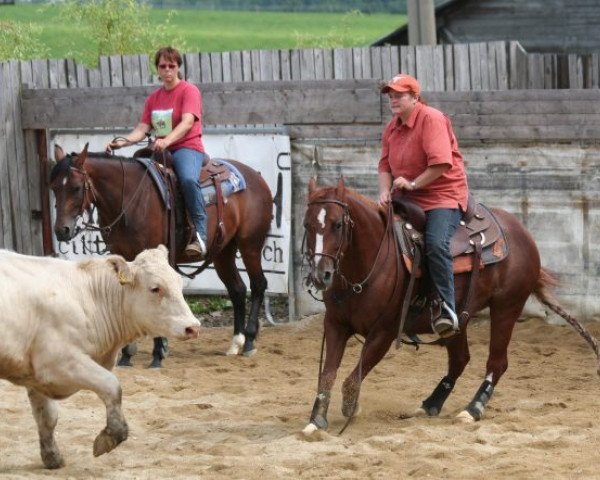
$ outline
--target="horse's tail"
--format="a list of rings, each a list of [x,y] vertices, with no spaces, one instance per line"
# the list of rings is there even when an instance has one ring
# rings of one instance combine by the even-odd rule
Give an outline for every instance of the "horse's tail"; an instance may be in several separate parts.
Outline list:
[[[593,350],[596,356],[597,364],[597,372],[600,376],[600,351],[597,339],[575,318],[565,311],[553,294],[553,290],[559,283],[555,276],[543,268],[541,268],[540,276],[538,280],[537,284],[533,293],[539,301],[568,322],[585,340]]]

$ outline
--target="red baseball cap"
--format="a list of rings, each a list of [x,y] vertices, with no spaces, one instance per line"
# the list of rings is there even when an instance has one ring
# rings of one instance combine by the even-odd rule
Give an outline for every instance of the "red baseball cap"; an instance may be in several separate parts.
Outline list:
[[[385,94],[392,90],[399,92],[411,92],[416,95],[420,95],[420,91],[421,91],[419,82],[413,77],[409,75],[405,74],[398,74],[391,79],[388,83],[381,88],[381,93]]]

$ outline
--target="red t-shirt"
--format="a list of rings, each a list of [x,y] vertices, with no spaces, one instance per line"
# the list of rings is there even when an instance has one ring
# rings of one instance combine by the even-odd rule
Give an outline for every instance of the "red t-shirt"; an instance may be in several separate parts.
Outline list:
[[[451,166],[445,173],[425,187],[412,191],[403,191],[407,198],[415,202],[425,210],[437,208],[460,208],[466,210],[468,194],[467,180],[462,156],[458,149],[458,144],[449,119],[440,111],[418,102],[405,124],[395,115],[385,128],[382,137],[382,152],[378,167],[378,172],[390,172],[393,178],[401,176],[412,181],[425,171],[428,166],[447,164]]]
[[[191,128],[184,136],[169,147],[170,152],[183,148],[187,148],[203,152],[205,151],[202,140],[201,105],[201,93],[196,86],[184,80],[180,80],[173,90],[167,90],[163,87],[155,91],[147,98],[140,122],[151,126],[157,138],[161,138],[170,133],[180,122],[184,113],[194,114],[195,120]]]

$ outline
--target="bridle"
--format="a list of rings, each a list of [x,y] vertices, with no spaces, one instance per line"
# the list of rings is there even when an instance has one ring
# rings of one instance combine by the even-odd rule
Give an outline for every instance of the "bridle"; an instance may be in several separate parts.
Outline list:
[[[315,256],[331,258],[334,266],[334,273],[340,276],[346,285],[349,285],[356,294],[361,293],[364,287],[371,278],[374,273],[382,251],[385,239],[392,233],[393,213],[391,204],[388,211],[388,220],[377,251],[376,257],[367,275],[362,281],[356,282],[350,282],[341,270],[340,264],[344,254],[344,247],[352,242],[352,234],[354,223],[351,217],[348,204],[336,199],[320,199],[307,202],[307,207],[320,204],[334,204],[339,206],[343,209],[342,222],[342,231],[341,240],[338,246],[335,254],[323,253],[316,253],[306,248],[306,239],[307,233],[305,229],[301,250],[303,259],[306,259],[312,272],[316,268]],[[314,285],[314,280],[310,272],[306,278],[306,286]],[[323,301],[318,299],[309,291],[312,297],[320,301]]]
[[[83,189],[84,191],[81,205],[77,214],[78,217],[83,217],[84,212],[88,211],[88,221],[83,220],[83,228],[76,226],[73,237],[83,231],[99,231],[103,236],[111,233],[112,229],[125,215],[129,208],[140,192],[142,187],[144,178],[147,174],[148,170],[144,169],[144,175],[140,181],[134,193],[125,207],[124,204],[126,181],[125,170],[122,159],[119,159],[121,167],[122,176],[121,189],[121,208],[119,213],[109,225],[102,227],[97,226],[93,220],[93,212],[97,205],[97,195],[92,181],[87,171],[83,168],[79,168],[72,165],[72,155],[69,155],[64,159],[69,161],[69,174],[72,172],[78,172],[83,178]]]

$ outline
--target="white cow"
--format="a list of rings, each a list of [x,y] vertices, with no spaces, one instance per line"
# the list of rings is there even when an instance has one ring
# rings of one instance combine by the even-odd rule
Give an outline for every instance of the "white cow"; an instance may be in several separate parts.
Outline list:
[[[42,460],[46,468],[59,468],[65,464],[53,437],[58,415],[56,400],[63,399],[82,389],[94,391],[107,406],[107,426],[95,439],[93,453],[98,456],[110,451],[127,438],[128,428],[121,409],[121,387],[112,370],[120,348],[143,335],[175,337],[183,339],[198,338],[200,325],[185,302],[182,292],[182,280],[167,262],[167,248],[161,247],[140,253],[131,263],[116,255],[77,263],[58,259],[25,256],[0,249],[0,378],[27,388],[34,417],[38,427]]]

